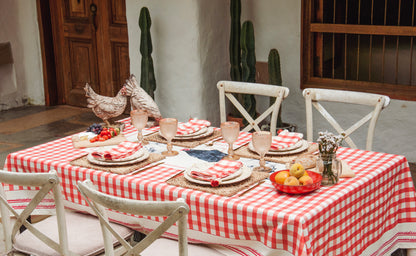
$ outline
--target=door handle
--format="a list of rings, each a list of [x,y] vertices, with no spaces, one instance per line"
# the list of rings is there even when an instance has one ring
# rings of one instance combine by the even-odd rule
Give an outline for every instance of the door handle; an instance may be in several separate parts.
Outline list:
[[[96,18],[97,8],[96,4],[92,3],[90,6],[91,15],[92,23],[94,27],[95,30],[97,30]]]

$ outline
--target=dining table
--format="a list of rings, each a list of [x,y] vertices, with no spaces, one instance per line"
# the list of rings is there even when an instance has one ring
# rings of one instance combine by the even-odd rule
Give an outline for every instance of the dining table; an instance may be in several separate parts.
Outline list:
[[[158,137],[158,126],[142,130],[149,143],[143,146],[155,159],[144,166],[127,172],[114,172],[85,163],[85,157],[96,148],[74,148],[72,135],[9,154],[6,159],[4,169],[11,172],[36,173],[56,170],[59,176],[66,207],[74,210],[92,213],[76,186],[77,182],[90,179],[100,191],[114,196],[138,200],[165,201],[183,198],[189,206],[188,225],[188,242],[193,243],[203,243],[229,255],[379,255],[389,255],[399,248],[416,248],[416,194],[407,159],[400,155],[341,147],[337,150],[337,157],[344,161],[354,173],[354,177],[341,178],[337,184],[330,186],[321,186],[312,192],[301,194],[290,194],[277,190],[269,179],[269,173],[256,173],[242,183],[216,187],[194,184],[184,179],[183,171],[208,161],[190,152],[214,152],[226,154],[228,146],[220,137],[219,128],[214,128],[218,136],[207,142],[192,144],[192,148],[181,144],[173,144],[179,155],[170,157],[160,157],[160,152],[166,149],[166,145]],[[146,232],[162,221],[162,217],[135,216],[116,212],[109,212],[110,219],[139,231]],[[37,189],[10,185],[5,188],[10,203],[16,209],[21,209]],[[137,130],[130,124],[130,118],[119,120],[124,126],[123,135],[127,141],[137,142]],[[251,138],[251,133],[241,132],[234,146],[236,153],[247,148]],[[284,156],[274,162],[272,155],[266,162],[273,172],[289,168]],[[54,205],[52,199],[45,199],[37,209],[37,214],[53,214]],[[259,165],[259,160],[243,154],[239,160],[246,166],[252,168]],[[177,230],[175,226],[164,235],[173,238],[177,238]]]

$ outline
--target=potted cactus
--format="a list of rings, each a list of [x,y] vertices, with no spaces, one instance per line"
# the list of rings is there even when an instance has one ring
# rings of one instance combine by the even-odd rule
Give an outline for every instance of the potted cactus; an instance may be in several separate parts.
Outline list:
[[[148,8],[144,7],[140,10],[139,22],[139,26],[141,30],[140,47],[140,52],[142,56],[141,65],[141,70],[140,85],[146,92],[148,94],[154,99],[154,92],[156,89],[156,83],[154,71],[153,60],[151,55],[152,51],[152,43],[150,31],[151,21],[150,14]]]
[[[282,85],[281,69],[279,52],[275,49],[271,49],[269,52],[268,59],[269,84],[276,85]],[[282,117],[281,116],[283,104],[282,104],[279,110],[276,127],[277,132],[281,129],[286,129],[290,131],[296,131],[298,127],[294,124],[286,123],[282,121]],[[262,129],[268,130],[271,128],[267,127],[267,126]],[[270,104],[274,103],[272,102],[273,98],[270,98]]]
[[[231,80],[236,81],[255,82],[255,77],[256,71],[255,66],[256,65],[254,31],[252,21],[245,21],[242,27],[240,26],[241,8],[241,0],[231,0],[230,5],[231,29],[229,49],[230,55],[230,62],[231,66],[230,71]],[[238,94],[237,97],[238,100],[254,119],[256,115],[256,101],[254,95]],[[232,119],[237,118],[241,124],[246,122],[238,111],[234,109],[234,111],[229,115],[228,119]]]

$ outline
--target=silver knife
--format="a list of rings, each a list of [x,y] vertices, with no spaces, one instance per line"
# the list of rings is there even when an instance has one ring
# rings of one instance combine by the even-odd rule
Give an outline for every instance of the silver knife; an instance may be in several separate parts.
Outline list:
[[[186,170],[182,170],[169,177],[166,181],[167,181],[175,177],[176,177],[185,171]]]

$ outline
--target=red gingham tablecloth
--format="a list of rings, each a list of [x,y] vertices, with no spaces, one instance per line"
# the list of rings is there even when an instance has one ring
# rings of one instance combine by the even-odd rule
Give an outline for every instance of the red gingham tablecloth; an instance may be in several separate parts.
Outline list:
[[[218,237],[220,241],[240,241],[240,245],[254,241],[265,247],[258,250],[246,246],[244,251],[233,246],[236,255],[265,255],[265,248],[283,250],[295,255],[360,255],[372,244],[377,243],[381,245],[371,251],[372,255],[383,255],[386,250],[408,243],[415,247],[416,239],[416,222],[416,196],[407,160],[404,156],[342,148],[338,149],[338,156],[347,162],[357,177],[341,179],[338,185],[322,188],[311,193],[302,195],[293,195],[277,192],[268,181],[242,196],[225,197],[169,185],[165,182],[167,178],[179,171],[176,167],[163,164],[135,175],[121,175],[69,165],[70,161],[86,153],[82,150],[73,148],[70,137],[57,140],[10,154],[7,158],[4,169],[15,172],[45,172],[54,168],[59,174],[65,199],[75,204],[86,205],[75,185],[78,180],[91,179],[98,187],[100,191],[116,196],[141,200],[175,200],[179,197],[184,198],[191,208],[188,218],[188,226],[190,233],[194,231]],[[136,131],[125,119],[126,125],[125,133],[128,134]],[[410,228],[404,232],[395,231],[400,224]],[[387,240],[380,241],[382,234],[393,232]],[[24,188],[10,186],[8,190],[24,190]],[[148,217],[149,220],[160,221],[158,217]]]

